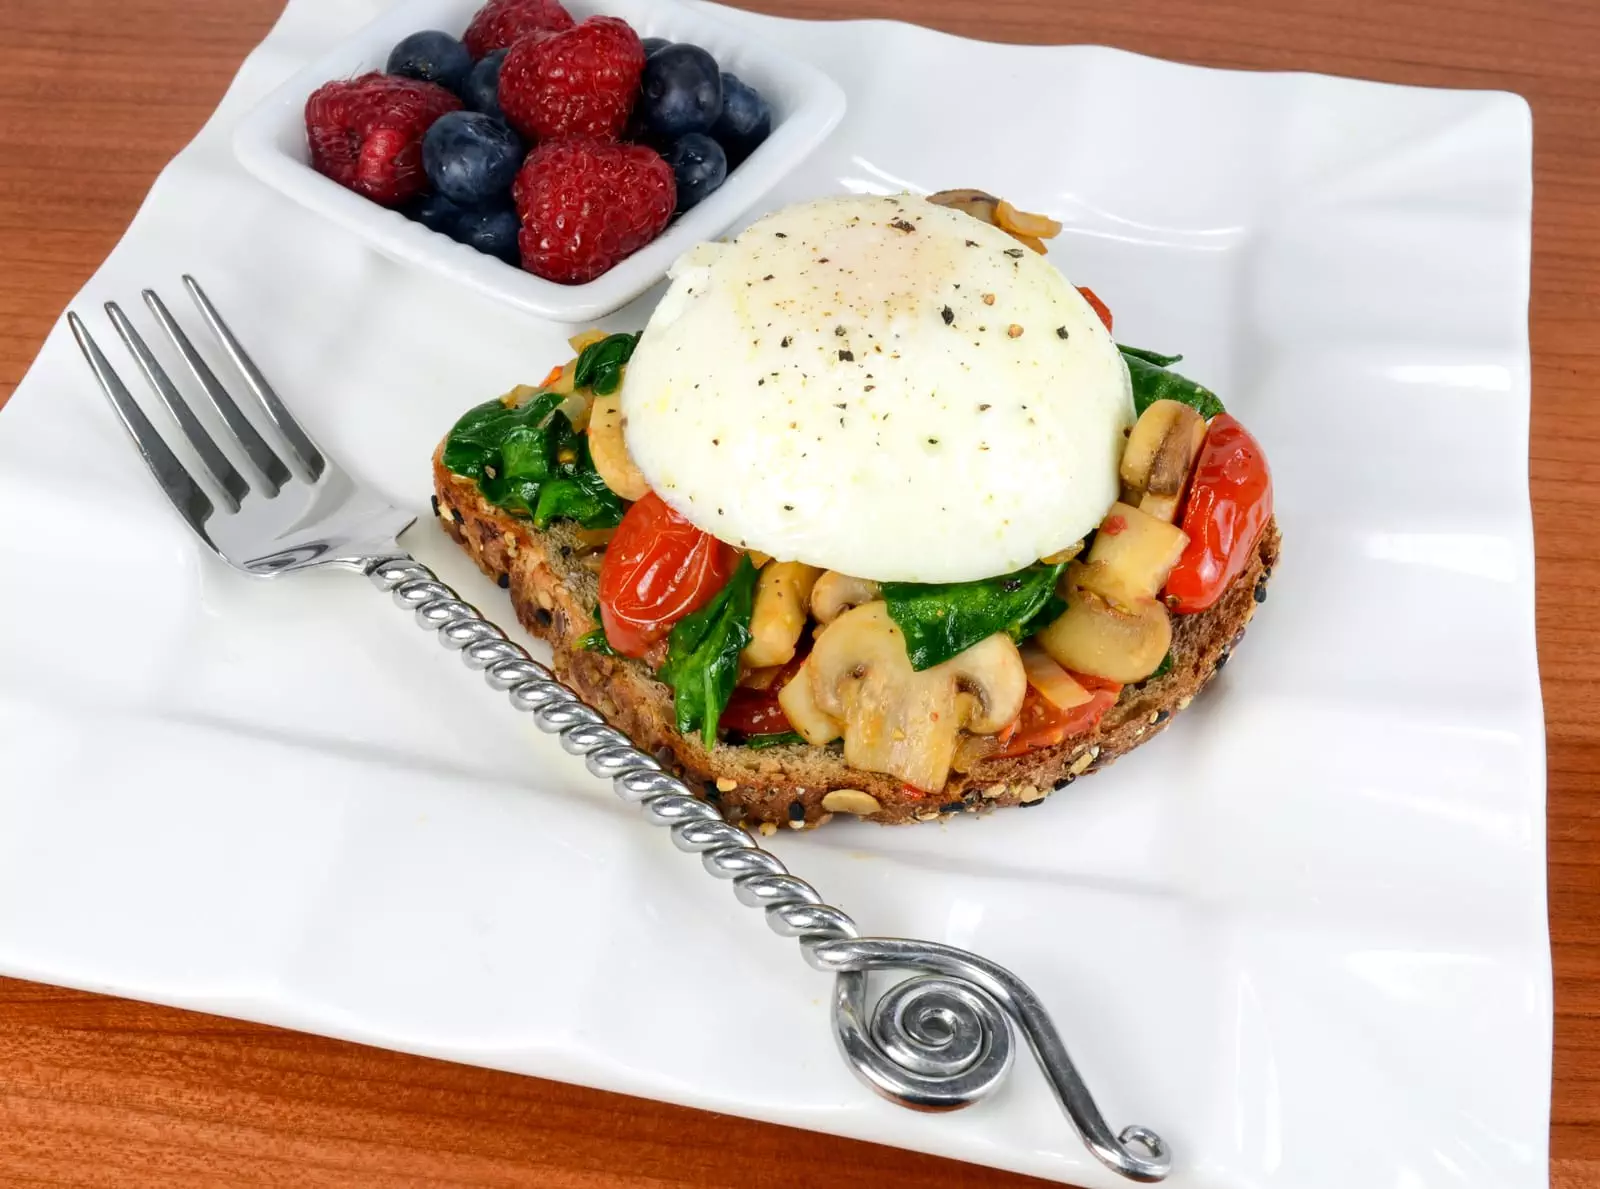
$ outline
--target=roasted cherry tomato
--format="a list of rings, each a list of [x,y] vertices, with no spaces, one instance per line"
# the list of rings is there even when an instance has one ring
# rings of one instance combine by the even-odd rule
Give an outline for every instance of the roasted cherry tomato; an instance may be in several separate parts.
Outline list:
[[[1067,739],[1093,730],[1105,713],[1117,701],[1121,688],[1118,684],[1074,673],[1073,677],[1094,693],[1090,701],[1063,711],[1041,696],[1033,686],[1028,686],[1019,718],[1000,733],[1001,749],[993,754],[993,758],[1010,758],[1059,744]]]
[[[1249,562],[1274,507],[1271,478],[1265,455],[1252,435],[1231,415],[1221,413],[1211,420],[1192,478],[1190,491],[1181,526],[1190,540],[1164,587],[1166,604],[1177,613],[1197,613],[1211,607]]]
[[[1111,333],[1113,322],[1113,316],[1109,309],[1089,287],[1078,286],[1078,290],[1095,312],[1106,327],[1107,331]]]
[[[643,657],[655,643],[665,638],[677,621],[705,605],[728,581],[737,563],[737,551],[692,525],[651,491],[628,509],[606,551],[599,580],[600,613],[607,640],[615,650],[632,657]]]
[[[778,695],[799,670],[809,650],[809,640],[805,640],[806,647],[780,669],[766,688],[760,689],[743,686],[737,686],[719,721],[722,728],[750,736],[785,733],[794,729],[778,701]]]

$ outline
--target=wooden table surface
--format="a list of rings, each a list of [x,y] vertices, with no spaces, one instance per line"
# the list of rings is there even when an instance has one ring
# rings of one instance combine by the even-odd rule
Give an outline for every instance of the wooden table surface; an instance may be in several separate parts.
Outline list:
[[[1043,1183],[889,1149],[162,1008],[0,979],[0,1185],[541,1185],[596,1189],[651,1186],[1018,1186]],[[1452,0],[1445,2],[1290,0],[1201,4],[1186,0],[1130,0],[1092,4],[1010,0],[745,0],[770,11],[820,18],[867,14],[916,20],[969,36],[1020,42],[1098,42],[1179,60],[1242,68],[1311,70],[1413,84],[1517,90],[1533,104],[1535,131],[1532,484],[1538,549],[1539,638],[1548,731],[1550,909],[1556,1004],[1552,1139],[1554,1185],[1600,1186],[1600,662],[1600,639],[1586,605],[1600,587],[1600,12],[1593,0]],[[0,404],[11,393],[59,312],[115,243],[159,169],[199,129],[246,54],[275,20],[281,0],[0,0]]]

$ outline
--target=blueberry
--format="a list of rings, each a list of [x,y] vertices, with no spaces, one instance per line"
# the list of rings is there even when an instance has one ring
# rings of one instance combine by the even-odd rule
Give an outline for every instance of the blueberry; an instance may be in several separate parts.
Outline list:
[[[673,168],[677,191],[677,211],[682,212],[693,207],[722,185],[728,170],[727,158],[721,146],[709,136],[699,133],[690,133],[677,140],[665,155],[666,162]]]
[[[641,101],[645,121],[650,130],[661,136],[674,139],[689,133],[702,133],[709,130],[722,112],[722,79],[714,58],[699,46],[677,43],[660,49],[647,60],[642,77]]]
[[[653,37],[642,39],[642,45],[647,58],[653,54],[658,50],[672,44],[669,40],[664,38]]]
[[[461,207],[441,194],[427,193],[407,204],[402,211],[409,218],[420,223],[431,230],[452,236],[457,222],[463,212]]]
[[[451,238],[514,265],[520,264],[518,243],[519,221],[515,211],[508,206],[497,206],[466,211],[461,214]]]
[[[441,31],[429,30],[410,34],[395,45],[388,59],[386,69],[388,73],[440,84],[453,91],[460,90],[473,64],[470,53],[460,41]]]
[[[723,88],[723,104],[721,114],[710,133],[723,147],[727,154],[730,168],[735,167],[748,157],[771,132],[771,108],[758,92],[731,73],[723,72],[721,77]]]
[[[492,116],[501,118],[502,114],[498,99],[498,84],[501,65],[509,49],[501,48],[489,52],[472,67],[462,86],[461,96],[469,109]]]
[[[460,205],[482,205],[502,196],[510,187],[523,160],[524,149],[520,138],[501,121],[481,113],[457,111],[445,114],[435,121],[424,136],[422,146],[423,168],[435,190]]]

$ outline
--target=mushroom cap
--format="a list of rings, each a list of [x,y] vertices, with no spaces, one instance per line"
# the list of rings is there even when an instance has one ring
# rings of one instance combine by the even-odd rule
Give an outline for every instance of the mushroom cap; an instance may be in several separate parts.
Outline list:
[[[1133,411],[1128,373],[1112,339],[1084,299],[1055,267],[996,227],[916,196],[846,196],[788,207],[758,220],[728,244],[702,244],[681,258],[628,366],[621,394],[628,451],[654,490],[690,522],[731,544],[863,578],[931,582],[970,580],[1008,572],[1069,545],[1093,529],[1119,492],[1118,461]]]

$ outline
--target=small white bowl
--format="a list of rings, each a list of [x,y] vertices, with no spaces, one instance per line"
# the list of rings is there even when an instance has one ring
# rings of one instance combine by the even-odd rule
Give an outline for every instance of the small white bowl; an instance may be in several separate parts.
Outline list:
[[[459,36],[483,0],[414,0],[386,12],[280,86],[241,121],[234,135],[234,152],[246,169],[275,189],[351,231],[394,260],[429,269],[530,313],[564,322],[590,321],[625,305],[659,279],[678,256],[695,243],[719,236],[824,139],[844,115],[846,97],[838,85],[813,67],[756,42],[673,0],[562,0],[576,20],[602,14],[623,18],[641,35],[698,44],[714,55],[720,66],[755,87],[773,108],[771,136],[709,197],[670,224],[660,236],[595,280],[572,286],[547,281],[430,230],[335,183],[310,168],[303,115],[306,98],[325,82],[384,68],[391,47],[410,32],[437,28]]]

